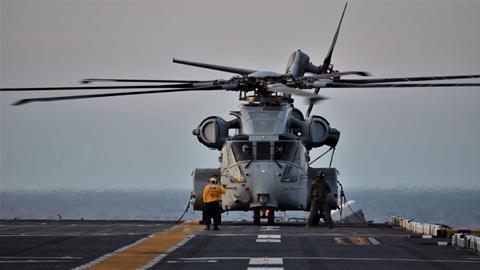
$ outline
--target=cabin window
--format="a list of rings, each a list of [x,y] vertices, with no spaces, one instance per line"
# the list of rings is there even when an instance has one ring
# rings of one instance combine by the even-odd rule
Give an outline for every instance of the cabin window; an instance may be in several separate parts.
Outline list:
[[[235,158],[237,162],[247,160],[252,160],[253,158],[253,151],[252,142],[234,142],[231,144],[232,148]]]
[[[257,149],[257,160],[269,160],[271,159],[270,146],[270,142],[258,142],[256,143]]]
[[[295,142],[283,142],[279,141],[281,142],[275,142],[274,145],[274,159],[277,160],[281,160],[288,161],[292,162],[295,158],[297,153],[297,143]]]
[[[286,165],[283,172],[283,178],[282,176],[281,182],[296,182],[298,177],[297,175],[298,173],[296,168],[292,166]]]

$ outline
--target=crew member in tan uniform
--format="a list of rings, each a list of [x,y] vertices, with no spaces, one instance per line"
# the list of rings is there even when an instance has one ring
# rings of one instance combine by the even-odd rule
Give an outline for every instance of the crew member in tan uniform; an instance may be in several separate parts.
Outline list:
[[[325,226],[330,227],[328,228],[333,228],[333,223],[330,212],[331,210],[327,202],[327,195],[331,190],[329,184],[325,180],[325,176],[324,172],[318,172],[317,174],[316,181],[312,184],[310,192],[311,205],[310,206],[310,213],[306,227],[308,228],[312,226],[314,221],[315,217],[320,209],[322,213],[323,211],[324,216]]]
[[[205,205],[206,209],[206,226],[205,231],[210,229],[211,220],[213,217],[214,223],[214,230],[219,230],[218,226],[220,217],[220,203],[222,200],[222,194],[225,194],[226,190],[225,187],[219,185],[217,178],[211,177],[209,180],[210,183],[205,186],[203,193],[203,201]]]

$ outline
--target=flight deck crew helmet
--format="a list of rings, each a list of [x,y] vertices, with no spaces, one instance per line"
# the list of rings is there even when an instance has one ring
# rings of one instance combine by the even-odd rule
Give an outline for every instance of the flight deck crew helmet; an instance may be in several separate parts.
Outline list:
[[[217,179],[214,177],[210,177],[209,182],[212,184],[217,184]]]

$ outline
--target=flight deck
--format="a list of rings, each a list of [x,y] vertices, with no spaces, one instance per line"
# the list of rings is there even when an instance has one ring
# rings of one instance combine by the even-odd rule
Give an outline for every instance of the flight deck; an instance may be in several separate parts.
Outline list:
[[[273,226],[262,225],[255,226],[247,222],[223,222],[220,231],[205,231],[203,226],[192,220],[176,226],[173,222],[147,221],[0,221],[0,269],[213,269],[353,269],[480,269],[480,256],[476,253],[449,245],[451,238],[423,238],[419,235],[383,224],[357,225],[339,225],[332,229],[321,227],[305,228],[303,223],[280,223]]]

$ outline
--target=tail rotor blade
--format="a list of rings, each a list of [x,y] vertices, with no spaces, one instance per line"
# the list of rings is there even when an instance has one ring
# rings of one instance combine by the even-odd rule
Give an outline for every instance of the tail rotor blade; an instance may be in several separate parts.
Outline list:
[[[336,43],[339,33],[343,19],[348,3],[349,2],[347,2],[344,7],[338,26],[333,39],[332,42],[331,46],[328,52],[323,64],[322,69],[324,72],[328,70],[330,66],[333,53]]]
[[[326,57],[325,58],[323,64],[320,69],[321,72],[327,73],[330,67],[332,57],[333,53],[339,33],[343,19],[348,3],[349,2],[346,2],[338,25],[331,45]],[[339,75],[349,75],[353,74],[363,76],[367,76],[371,75],[367,72],[342,72],[345,74],[336,74]],[[319,101],[315,101],[315,103],[312,99],[311,101],[308,108],[306,112],[306,117],[309,117],[313,108],[314,104],[318,102]],[[316,88],[314,92],[315,95],[318,95],[320,88]]]

